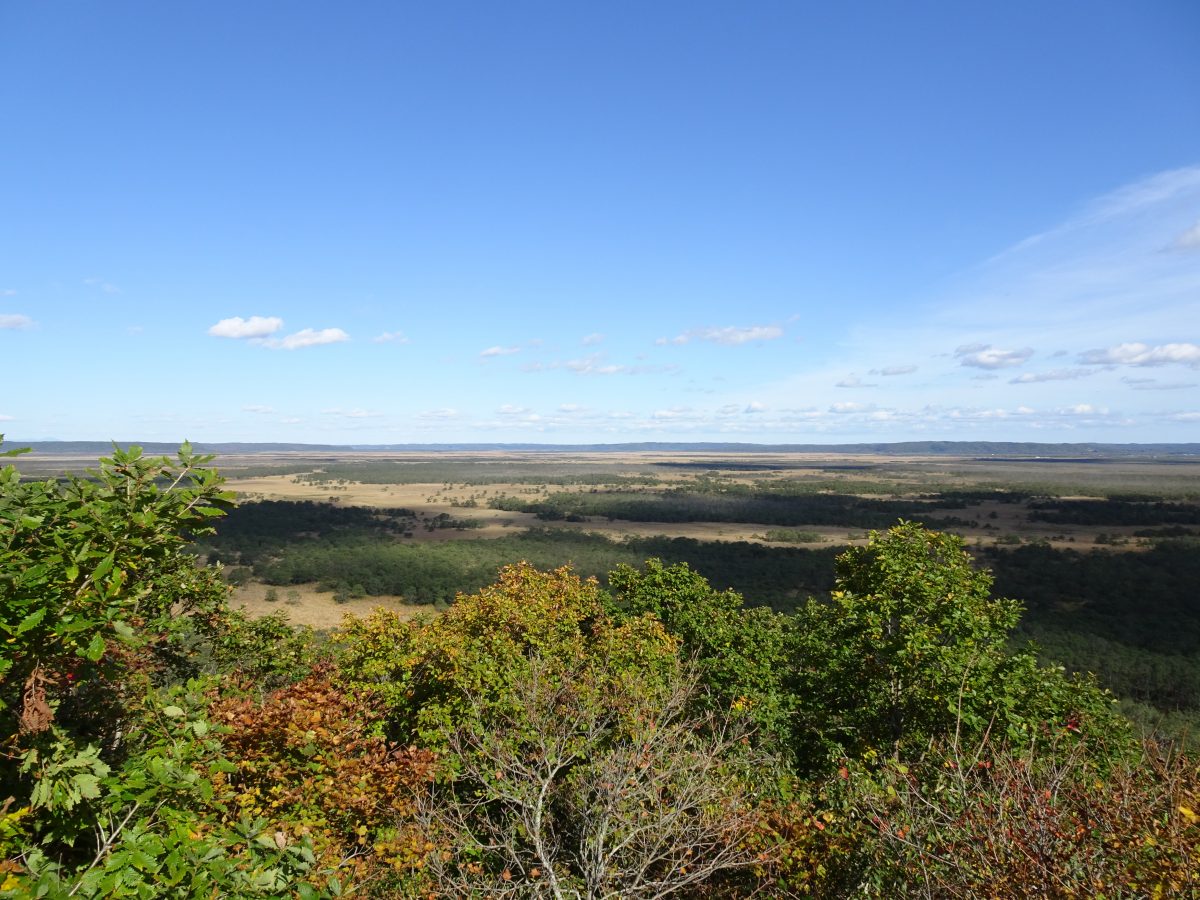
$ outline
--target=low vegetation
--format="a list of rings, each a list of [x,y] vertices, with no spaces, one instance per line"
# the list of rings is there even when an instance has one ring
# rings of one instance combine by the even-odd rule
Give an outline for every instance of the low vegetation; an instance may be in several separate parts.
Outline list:
[[[762,553],[804,554],[832,563],[829,596],[775,609],[749,605],[684,562],[641,558],[613,566],[602,582],[571,568],[510,563],[467,590],[442,615],[413,621],[382,610],[325,635],[290,628],[279,615],[251,620],[230,610],[217,559],[230,552],[254,567],[276,565],[282,548],[237,525],[235,551],[209,533],[233,504],[220,477],[185,444],[174,461],[117,450],[88,478],[25,482],[8,466],[0,479],[0,897],[361,897],[1140,896],[1190,895],[1200,890],[1200,776],[1195,759],[1170,742],[1144,742],[1096,680],[1045,663],[1013,637],[1023,609],[1016,601],[993,598],[991,575],[974,565],[960,538],[902,522],[832,560],[818,551],[758,546]],[[405,510],[334,516],[302,509],[292,539],[316,532],[321,544],[388,539],[402,548]]]

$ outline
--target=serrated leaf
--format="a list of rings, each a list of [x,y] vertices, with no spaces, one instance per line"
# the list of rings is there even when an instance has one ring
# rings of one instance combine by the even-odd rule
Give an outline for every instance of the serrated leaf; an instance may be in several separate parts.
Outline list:
[[[75,776],[72,780],[73,785],[81,798],[90,799],[94,799],[100,796],[100,783],[99,779],[96,775],[87,773],[82,773]]]
[[[84,657],[93,662],[97,662],[103,655],[106,648],[106,644],[102,636],[98,633],[94,633],[87,647],[83,652]]]
[[[185,712],[180,706],[171,705],[163,708],[162,712],[165,715],[172,718],[177,718],[185,716]]]
[[[25,617],[18,626],[16,633],[18,635],[22,634],[37,626],[44,619],[47,612],[47,607],[41,607]]]

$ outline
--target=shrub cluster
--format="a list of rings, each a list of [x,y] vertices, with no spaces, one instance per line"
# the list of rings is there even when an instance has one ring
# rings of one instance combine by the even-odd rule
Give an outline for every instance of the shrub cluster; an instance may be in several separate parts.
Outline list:
[[[833,597],[785,616],[713,587],[684,563],[617,567],[603,585],[574,571],[516,564],[436,618],[410,622],[383,611],[348,622],[327,642],[274,616],[252,622],[228,610],[223,580],[188,553],[189,539],[210,526],[232,502],[214,471],[185,445],[174,461],[118,450],[87,478],[23,483],[9,466],[0,480],[0,897],[363,897],[1137,896],[1186,895],[1200,890],[1200,779],[1195,760],[1175,749],[1141,744],[1095,681],[1038,664],[1032,650],[1010,647],[1019,604],[992,598],[990,577],[973,566],[959,539],[904,522],[838,557]]]

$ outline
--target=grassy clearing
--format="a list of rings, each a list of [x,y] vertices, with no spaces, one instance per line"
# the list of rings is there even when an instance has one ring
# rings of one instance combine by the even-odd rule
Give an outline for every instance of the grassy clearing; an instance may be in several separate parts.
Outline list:
[[[364,616],[375,608],[382,607],[395,611],[404,619],[436,615],[433,605],[408,604],[400,597],[387,595],[354,599],[339,602],[334,599],[334,591],[321,591],[315,583],[291,585],[284,587],[273,586],[257,582],[249,582],[234,588],[230,602],[232,608],[239,608],[255,618],[283,611],[293,624],[310,626],[316,629],[329,629],[339,626],[346,615]],[[271,601],[266,598],[273,593],[278,599]]]

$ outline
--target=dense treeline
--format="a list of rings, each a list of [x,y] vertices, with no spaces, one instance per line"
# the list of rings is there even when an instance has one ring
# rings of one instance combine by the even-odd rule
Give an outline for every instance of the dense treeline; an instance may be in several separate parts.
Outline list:
[[[1200,505],[1179,503],[1140,501],[1113,498],[1104,500],[1061,500],[1037,502],[1031,505],[1030,519],[1055,524],[1097,526],[1157,526],[1200,525]]]
[[[613,470],[628,468],[624,466],[598,466],[596,471],[581,470],[580,466],[570,464],[499,462],[473,460],[469,462],[440,461],[435,462],[366,461],[330,462],[299,476],[300,480],[317,484],[343,480],[369,484],[440,484],[484,485],[503,483],[540,485],[559,484],[601,485],[652,484],[658,480],[652,476]]]
[[[673,523],[694,522],[729,522],[784,526],[808,525],[866,529],[887,527],[899,518],[920,519],[931,524],[945,524],[945,519],[930,515],[932,504],[914,500],[881,500],[842,494],[722,491],[680,489],[653,493],[609,492],[578,493],[560,492],[536,501],[507,496],[489,500],[491,508],[531,513],[546,521],[599,517],[629,521]]]
[[[412,623],[383,611],[347,623],[325,643],[273,616],[253,622],[229,610],[217,569],[201,564],[187,545],[232,503],[218,476],[185,445],[175,462],[118,451],[89,479],[27,483],[10,467],[0,471],[0,797],[0,897],[301,897],[623,897],[1166,896],[1200,890],[1200,773],[1193,758],[1139,740],[1091,678],[1070,677],[1009,642],[1021,604],[991,596],[992,577],[974,566],[960,539],[904,523],[836,557],[830,595],[781,614],[715,588],[691,567],[653,559],[609,571],[605,587],[570,570],[511,565],[437,617]],[[334,527],[322,542],[346,538]]]

